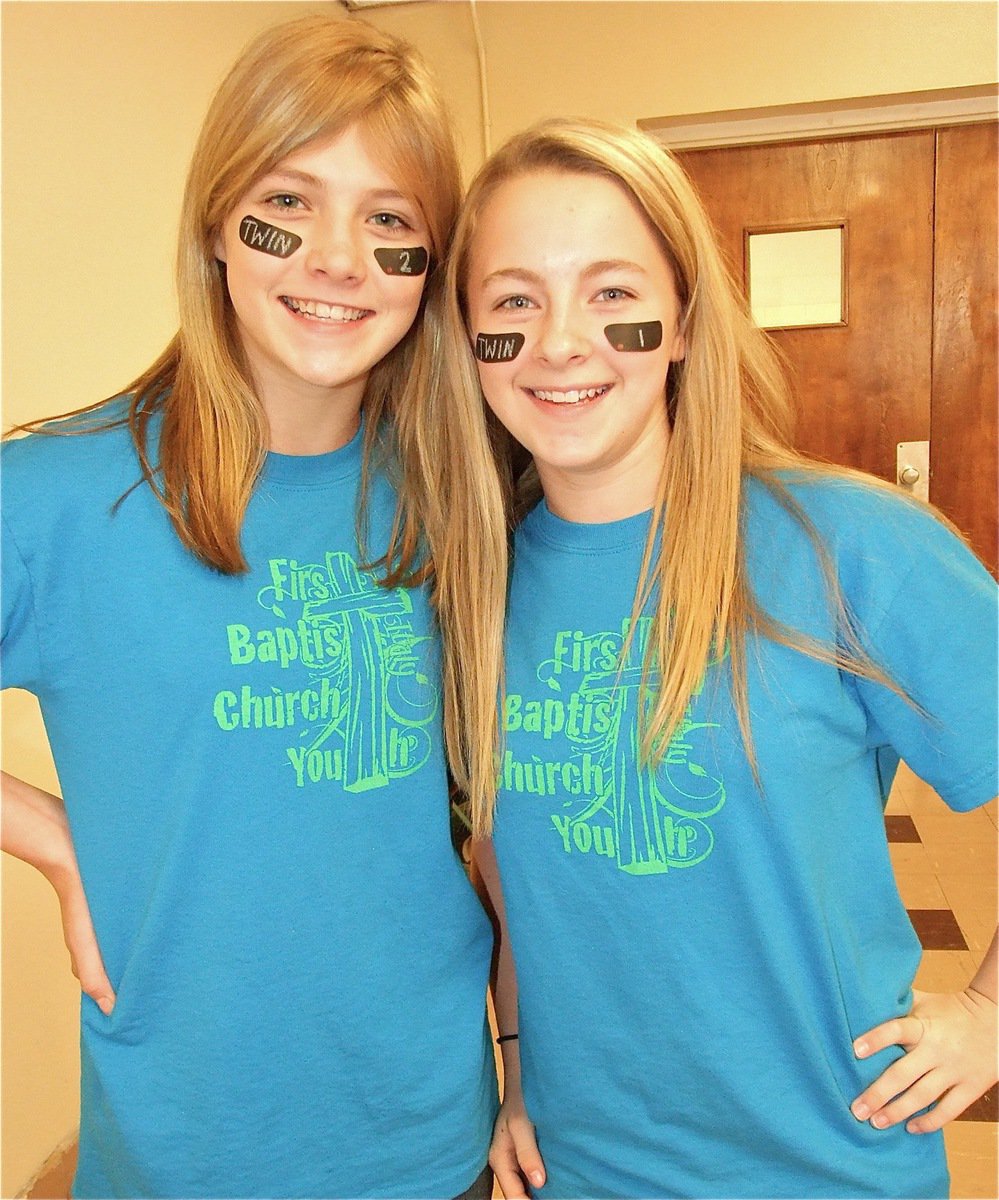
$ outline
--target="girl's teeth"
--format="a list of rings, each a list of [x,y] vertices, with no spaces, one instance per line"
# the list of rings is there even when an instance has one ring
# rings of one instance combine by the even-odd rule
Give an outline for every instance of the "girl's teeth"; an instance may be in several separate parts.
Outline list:
[[[591,399],[603,394],[607,390],[605,386],[580,390],[554,391],[532,389],[534,395],[542,400],[558,404],[575,404],[583,400]]]
[[[287,296],[284,301],[288,307],[294,311],[322,319],[343,322],[356,321],[366,314],[366,310],[326,304],[322,302],[298,300]]]

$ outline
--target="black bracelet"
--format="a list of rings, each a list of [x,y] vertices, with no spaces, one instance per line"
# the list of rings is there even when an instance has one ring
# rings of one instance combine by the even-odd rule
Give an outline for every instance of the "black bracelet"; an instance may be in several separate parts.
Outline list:
[[[502,1044],[509,1041],[519,1040],[519,1034],[515,1033],[502,1035],[495,1039],[497,1044]]]

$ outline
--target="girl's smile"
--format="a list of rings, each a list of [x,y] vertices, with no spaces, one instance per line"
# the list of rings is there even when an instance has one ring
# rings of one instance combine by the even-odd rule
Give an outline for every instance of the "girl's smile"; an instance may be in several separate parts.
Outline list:
[[[293,312],[304,318],[341,324],[354,323],[371,314],[373,310],[349,308],[339,305],[331,305],[322,301],[301,299],[282,296],[282,302]]]
[[[586,386],[569,389],[555,389],[525,388],[525,390],[537,400],[547,403],[576,405],[604,397],[613,385],[608,383],[591,387]]]

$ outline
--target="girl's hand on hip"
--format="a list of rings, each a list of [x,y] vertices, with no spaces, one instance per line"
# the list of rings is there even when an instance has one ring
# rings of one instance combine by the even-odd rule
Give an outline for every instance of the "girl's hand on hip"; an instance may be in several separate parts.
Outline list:
[[[1,772],[2,800],[0,807],[0,848],[37,869],[53,887],[60,904],[64,939],[70,954],[72,969],[82,988],[107,1016],[115,1004],[115,993],[105,970],[82,881],[65,806],[59,797],[9,774]]]
[[[70,955],[72,972],[79,981],[83,992],[90,996],[105,1015],[110,1015],[116,1000],[114,991],[105,969],[80,876],[74,862],[73,867],[55,876],[49,876],[60,902],[64,939]]]
[[[854,1050],[858,1058],[865,1058],[892,1045],[903,1046],[907,1052],[884,1071],[850,1106],[857,1120],[868,1120],[875,1128],[888,1128],[906,1120],[908,1133],[934,1133],[961,1113],[997,1081],[999,1006],[987,996],[971,987],[956,995],[913,991],[913,1004],[909,1015],[880,1024],[854,1040]]]

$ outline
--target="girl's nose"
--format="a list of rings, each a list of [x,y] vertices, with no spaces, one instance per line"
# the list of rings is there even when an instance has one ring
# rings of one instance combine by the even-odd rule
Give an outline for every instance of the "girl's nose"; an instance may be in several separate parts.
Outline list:
[[[542,361],[555,365],[561,365],[587,357],[591,350],[591,344],[581,315],[572,307],[559,308],[553,306],[545,316],[541,336],[537,344],[536,354]]]
[[[365,278],[367,270],[361,238],[347,225],[331,224],[316,235],[308,251],[306,263],[310,271],[320,273],[338,281],[349,282],[360,282]]]

